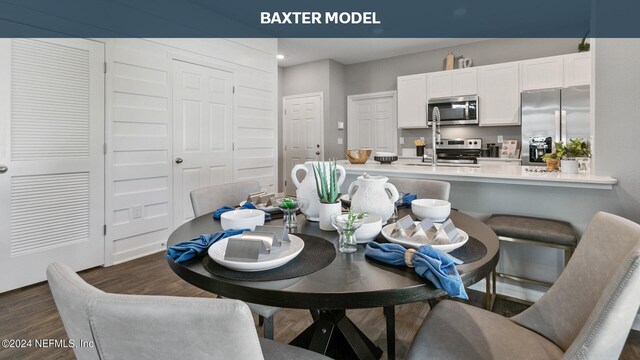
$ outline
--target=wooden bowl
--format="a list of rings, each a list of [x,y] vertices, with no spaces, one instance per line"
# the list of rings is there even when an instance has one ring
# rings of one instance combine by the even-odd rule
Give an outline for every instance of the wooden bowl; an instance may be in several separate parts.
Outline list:
[[[372,149],[349,149],[345,150],[345,157],[353,164],[364,164],[369,158],[372,152]]]

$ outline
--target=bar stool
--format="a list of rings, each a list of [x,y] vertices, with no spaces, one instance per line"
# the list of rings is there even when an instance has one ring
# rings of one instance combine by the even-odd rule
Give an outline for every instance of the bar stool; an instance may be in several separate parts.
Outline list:
[[[524,216],[500,214],[495,214],[486,220],[486,224],[497,234],[500,241],[548,247],[564,250],[564,265],[566,266],[577,245],[578,238],[571,224],[567,222],[551,219]],[[497,276],[519,282],[551,287],[552,283],[542,281],[514,275],[496,272]],[[520,299],[509,298],[513,300],[526,303],[531,303]]]

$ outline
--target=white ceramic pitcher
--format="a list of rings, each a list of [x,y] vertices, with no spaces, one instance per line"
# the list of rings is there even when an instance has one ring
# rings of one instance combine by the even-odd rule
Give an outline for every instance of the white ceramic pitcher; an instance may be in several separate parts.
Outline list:
[[[399,194],[395,186],[388,182],[388,178],[384,176],[370,176],[365,174],[350,184],[348,192],[351,200],[351,209],[358,213],[365,212],[369,214],[376,214],[380,215],[384,224],[391,217],[394,211],[395,202],[399,199]]]
[[[319,221],[320,203],[317,193],[315,180],[314,179],[314,167],[320,163],[319,161],[308,161],[303,164],[298,164],[294,166],[291,172],[291,179],[296,188],[296,197],[302,199],[307,199],[307,205],[300,208],[302,212],[308,220],[313,221]],[[336,171],[340,174],[337,183],[338,189],[343,183],[346,176],[346,170],[340,165],[336,165]],[[303,170],[305,174],[303,179],[299,182],[296,175],[299,170]],[[324,162],[325,169],[329,170],[329,162]]]

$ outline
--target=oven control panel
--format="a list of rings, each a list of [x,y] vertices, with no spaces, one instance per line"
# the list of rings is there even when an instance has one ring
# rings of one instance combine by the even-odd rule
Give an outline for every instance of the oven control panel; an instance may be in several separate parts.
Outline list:
[[[482,139],[478,138],[470,138],[466,139],[462,138],[455,139],[443,139],[439,142],[436,143],[436,149],[458,149],[462,150],[475,149],[482,149]]]

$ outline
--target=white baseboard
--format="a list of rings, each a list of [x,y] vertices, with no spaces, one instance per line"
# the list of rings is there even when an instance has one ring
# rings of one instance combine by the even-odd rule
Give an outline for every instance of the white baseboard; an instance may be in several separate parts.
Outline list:
[[[640,314],[637,314],[636,316],[633,324],[632,327],[633,330],[640,331]]]

